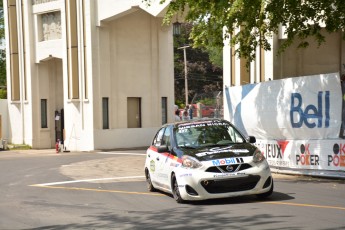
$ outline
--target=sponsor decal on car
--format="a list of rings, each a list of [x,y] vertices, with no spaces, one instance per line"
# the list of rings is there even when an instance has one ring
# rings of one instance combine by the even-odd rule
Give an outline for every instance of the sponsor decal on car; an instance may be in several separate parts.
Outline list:
[[[212,163],[214,166],[227,165],[241,163],[242,163],[245,161],[241,158],[226,158],[222,159],[212,160]]]
[[[247,174],[244,173],[224,173],[220,174],[216,174],[212,176],[215,178],[221,178],[225,177],[238,176],[243,176]]]
[[[155,172],[155,164],[154,160],[151,160],[150,163],[150,170],[153,172]]]
[[[170,163],[170,166],[173,167],[178,167],[182,164],[176,163],[172,163],[174,162]]]
[[[187,125],[183,124],[179,125],[178,130],[179,133],[187,132],[188,129],[193,128],[199,127],[212,126],[228,126],[230,125],[224,122],[220,122],[208,121],[210,122],[206,122],[198,123],[200,122],[191,123]]]
[[[192,176],[192,173],[184,173],[186,174],[181,174],[180,177],[188,177]]]
[[[209,151],[197,153],[196,156],[201,157],[203,156],[216,154],[221,153],[228,152],[232,152],[236,154],[241,153],[247,153],[250,151],[246,149],[232,149],[232,147],[230,146],[227,147],[217,147],[209,149]]]
[[[168,179],[168,175],[167,175],[163,173],[159,173],[155,174],[158,175],[156,176],[164,179]]]

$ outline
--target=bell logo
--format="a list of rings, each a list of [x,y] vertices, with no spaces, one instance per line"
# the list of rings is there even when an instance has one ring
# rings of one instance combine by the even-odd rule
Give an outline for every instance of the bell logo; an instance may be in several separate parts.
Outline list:
[[[316,126],[321,129],[324,116],[325,116],[324,126],[325,128],[329,127],[330,113],[330,92],[325,90],[324,101],[324,107],[323,104],[323,91],[318,91],[317,102],[318,100],[317,107],[311,104],[306,106],[303,111],[302,104],[302,95],[299,93],[292,93],[291,96],[290,119],[291,124],[293,128],[301,128],[304,123],[308,128],[315,128]],[[325,114],[322,112],[325,111]]]

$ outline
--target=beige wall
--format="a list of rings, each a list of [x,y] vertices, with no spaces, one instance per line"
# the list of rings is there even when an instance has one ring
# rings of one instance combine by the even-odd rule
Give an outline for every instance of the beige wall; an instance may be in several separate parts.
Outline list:
[[[326,37],[326,43],[324,43],[319,47],[313,39],[309,39],[310,45],[308,48],[302,49],[297,49],[297,41],[283,53],[275,59],[274,68],[274,79],[280,79],[289,77],[302,76],[312,75],[326,73],[332,73],[341,71],[340,67],[341,63],[341,51],[342,43],[345,42],[341,40],[341,33],[333,33],[331,34],[325,33]],[[279,46],[282,40],[278,40],[277,45]]]
[[[131,147],[144,146],[149,144],[154,133],[162,124],[161,97],[168,97],[168,120],[173,121],[174,90],[173,63],[173,49],[171,27],[161,27],[162,19],[153,17],[144,11],[139,10],[135,12],[114,20],[103,23],[99,30],[99,48],[93,52],[97,52],[99,67],[93,67],[99,70],[99,78],[93,77],[94,82],[93,86],[95,103],[94,108],[95,147],[99,148],[102,146],[106,148],[123,147]],[[142,128],[135,128],[127,129],[127,97],[137,97],[141,98],[141,120]],[[109,97],[109,106],[110,130],[102,130],[102,97]]]
[[[109,97],[110,101],[111,123],[111,129],[126,128],[127,124],[127,97],[142,97],[142,127],[160,126],[161,122],[160,99],[163,96],[169,97],[171,104],[173,95],[173,74],[171,66],[167,63],[172,60],[172,54],[167,45],[169,33],[161,34],[161,20],[153,17],[143,11],[139,11],[108,23],[107,27],[101,29],[101,37],[100,44],[104,44],[99,50],[99,89],[99,97],[95,99],[101,102],[101,97]],[[101,114],[95,115],[96,119],[95,128],[98,129],[101,127]],[[101,103],[96,103],[99,104],[97,111],[101,111]],[[161,64],[168,68],[158,67]]]
[[[9,136],[10,136],[10,132],[8,120],[8,104],[7,99],[0,99],[0,106],[1,124],[1,134],[0,139],[4,139],[8,140]]]
[[[265,51],[264,54],[260,54],[260,49],[257,49],[257,59],[251,63],[250,79],[250,83],[266,81],[270,79],[280,79],[292,77],[304,76],[339,72],[344,75],[345,71],[345,42],[342,38],[342,32],[334,33],[330,33],[324,32],[325,38],[325,42],[320,45],[319,47],[312,37],[308,39],[310,46],[306,48],[297,48],[298,42],[296,41],[282,53],[278,55],[279,46],[283,43],[284,39],[281,39],[281,35],[276,35],[269,41],[272,47],[272,51]],[[231,56],[232,49],[227,45],[228,41],[226,41],[223,54],[224,62],[224,71],[223,78],[225,87],[233,84],[238,85],[242,85],[247,83],[240,80],[243,75],[242,73],[246,67],[240,64],[241,60],[236,57]]]

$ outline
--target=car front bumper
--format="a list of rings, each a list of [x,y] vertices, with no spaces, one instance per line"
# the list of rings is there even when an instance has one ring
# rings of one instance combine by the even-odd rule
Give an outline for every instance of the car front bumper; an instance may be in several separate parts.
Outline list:
[[[219,198],[223,198],[239,196],[259,194],[267,192],[271,189],[272,183],[272,179],[270,170],[268,165],[265,161],[264,163],[240,172],[230,173],[214,173],[206,172],[202,170],[181,168],[176,173],[177,182],[179,187],[181,198],[185,200],[201,200]]]

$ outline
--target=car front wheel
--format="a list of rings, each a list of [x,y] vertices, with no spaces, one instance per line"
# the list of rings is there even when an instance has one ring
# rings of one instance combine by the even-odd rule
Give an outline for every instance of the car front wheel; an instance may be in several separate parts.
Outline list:
[[[183,203],[184,201],[181,197],[178,184],[174,173],[172,176],[172,193],[174,198],[177,203]]]
[[[156,190],[155,189],[152,183],[149,171],[146,169],[145,171],[146,177],[147,187],[148,191],[152,192]]]

